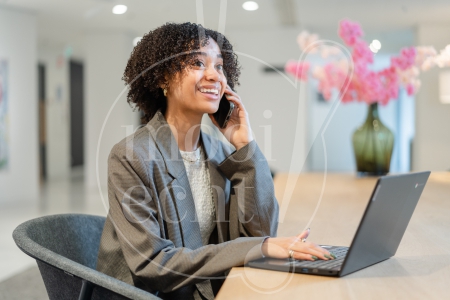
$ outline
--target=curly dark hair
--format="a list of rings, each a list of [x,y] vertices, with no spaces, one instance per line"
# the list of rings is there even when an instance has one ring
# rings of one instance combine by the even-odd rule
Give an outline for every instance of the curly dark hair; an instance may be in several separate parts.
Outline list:
[[[188,22],[183,24],[167,23],[145,34],[132,52],[124,72],[123,79],[129,87],[127,98],[128,103],[143,112],[142,122],[147,123],[160,108],[164,113],[168,104],[161,88],[174,78],[177,73],[183,75],[187,68],[193,67],[197,54],[196,50],[208,44],[208,39],[211,38],[217,42],[221,50],[223,58],[223,68],[228,84],[231,88],[239,84],[240,68],[237,57],[230,42],[219,32],[205,28],[197,24]]]

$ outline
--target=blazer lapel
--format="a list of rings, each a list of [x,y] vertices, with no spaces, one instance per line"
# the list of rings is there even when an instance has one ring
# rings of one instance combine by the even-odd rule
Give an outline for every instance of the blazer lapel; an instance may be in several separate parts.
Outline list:
[[[228,206],[229,192],[229,184],[223,174],[221,174],[217,166],[226,158],[223,154],[221,143],[218,139],[210,137],[209,135],[201,131],[201,138],[205,150],[207,163],[210,176],[210,181],[213,200],[215,207],[216,221],[218,236],[218,242],[220,243],[228,241],[228,222],[227,218],[229,205]]]
[[[171,175],[174,180],[170,183],[171,187],[169,195],[171,195],[179,220],[179,224],[182,235],[184,246],[191,249],[196,249],[203,246],[201,236],[199,225],[197,221],[197,216],[195,208],[195,204],[184,164],[175,138],[169,124],[166,121],[162,113],[159,110],[146,126],[155,142],[156,145],[163,158],[167,172]],[[177,223],[174,220],[173,226]],[[180,193],[180,188],[184,191]]]
[[[166,121],[162,113],[159,110],[152,119],[147,123],[146,127],[149,131],[157,147],[163,158],[166,170],[173,178],[177,178],[186,173],[183,161],[181,157],[181,153],[179,151],[178,145],[171,129],[171,127]]]

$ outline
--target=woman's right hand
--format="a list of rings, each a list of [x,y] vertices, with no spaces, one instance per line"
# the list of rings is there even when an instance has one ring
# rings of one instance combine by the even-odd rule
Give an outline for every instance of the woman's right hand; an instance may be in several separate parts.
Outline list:
[[[254,139],[252,135],[252,131],[250,125],[248,114],[245,108],[239,95],[235,92],[227,85],[224,96],[226,96],[227,100],[234,103],[235,107],[231,115],[226,128],[221,128],[213,116],[213,114],[208,115],[213,123],[232,145],[238,150],[246,145]]]
[[[325,249],[311,242],[305,241],[301,241],[308,236],[309,232],[308,229],[297,236],[289,237],[283,237],[269,238],[265,240],[262,246],[262,249],[264,256],[269,257],[283,259],[291,257],[290,256],[288,251],[293,250],[293,258],[297,260],[307,260],[314,261],[318,259],[326,260],[333,259],[333,255]]]

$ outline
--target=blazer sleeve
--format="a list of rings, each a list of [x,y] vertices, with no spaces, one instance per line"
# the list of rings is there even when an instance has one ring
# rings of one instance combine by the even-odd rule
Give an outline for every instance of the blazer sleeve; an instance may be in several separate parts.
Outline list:
[[[277,199],[275,198],[273,181],[267,161],[258,146],[255,140],[254,140],[229,156],[218,166],[222,173],[231,181],[230,202],[230,238],[233,239],[240,237],[254,237],[269,236],[274,237],[277,233],[279,209]]]
[[[108,179],[109,217],[112,221],[123,256],[132,274],[133,278],[138,279],[152,290],[157,290],[165,293],[173,291],[187,285],[195,284],[206,280],[223,273],[235,266],[244,265],[246,261],[261,258],[260,245],[264,238],[244,237],[215,245],[207,245],[194,250],[184,247],[176,247],[172,241],[161,237],[161,232],[163,225],[159,212],[159,202],[151,181],[146,186],[147,168],[142,159],[126,160],[125,147],[114,147],[109,157],[108,164]],[[267,232],[259,224],[257,232]]]

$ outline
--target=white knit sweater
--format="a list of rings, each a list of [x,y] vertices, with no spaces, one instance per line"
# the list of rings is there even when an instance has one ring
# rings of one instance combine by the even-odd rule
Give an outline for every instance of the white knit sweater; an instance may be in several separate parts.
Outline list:
[[[198,220],[202,239],[203,245],[207,245],[209,241],[210,236],[216,225],[214,221],[215,217],[215,211],[212,196],[212,192],[210,182],[210,176],[206,161],[206,157],[202,145],[192,152],[180,151],[186,170],[194,200]]]

